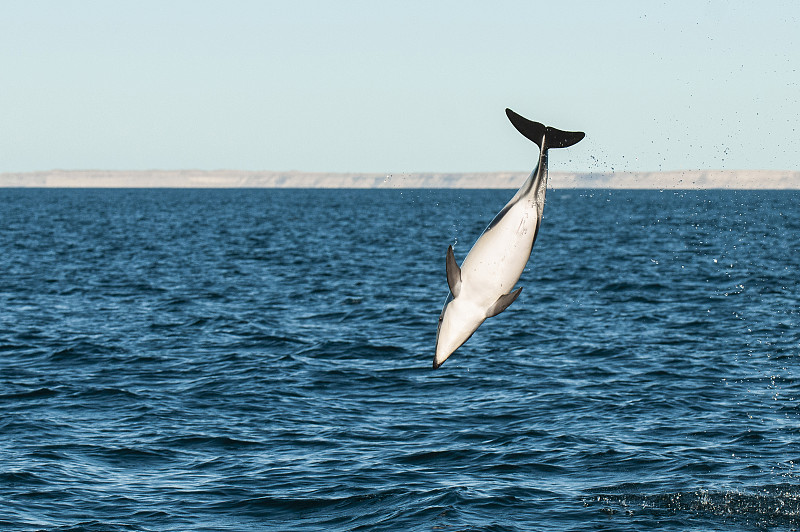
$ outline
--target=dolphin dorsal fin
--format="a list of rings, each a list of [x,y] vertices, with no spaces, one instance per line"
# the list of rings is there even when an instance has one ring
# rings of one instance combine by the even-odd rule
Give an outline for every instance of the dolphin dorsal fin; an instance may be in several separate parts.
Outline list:
[[[461,271],[455,259],[452,244],[448,248],[446,259],[446,267],[447,279],[450,290],[454,298],[459,296],[461,284]]]
[[[515,301],[522,291],[522,286],[516,290],[510,293],[505,294],[499,297],[495,303],[488,309],[486,314],[487,318],[495,316],[502,312]]]

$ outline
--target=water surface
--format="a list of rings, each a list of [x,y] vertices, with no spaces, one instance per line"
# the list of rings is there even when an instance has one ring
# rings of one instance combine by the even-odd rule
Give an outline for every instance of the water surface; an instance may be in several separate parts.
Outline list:
[[[488,321],[439,371],[430,370],[437,319],[446,295],[445,250],[454,243],[458,261],[514,191],[404,190],[2,190],[0,194],[0,529],[12,531],[438,530],[785,530],[800,527],[798,379],[800,284],[800,193],[774,191],[551,191],[533,256],[520,282],[523,294],[505,313]]]

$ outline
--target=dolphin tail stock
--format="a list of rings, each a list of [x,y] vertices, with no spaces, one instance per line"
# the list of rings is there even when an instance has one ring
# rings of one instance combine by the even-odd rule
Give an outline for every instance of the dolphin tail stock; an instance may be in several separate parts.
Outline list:
[[[543,152],[551,148],[562,148],[571,146],[577,143],[585,137],[585,133],[581,132],[572,132],[560,130],[552,127],[546,126],[538,122],[529,120],[516,113],[510,109],[506,108],[506,113],[509,119],[516,129],[524,136],[538,145]]]

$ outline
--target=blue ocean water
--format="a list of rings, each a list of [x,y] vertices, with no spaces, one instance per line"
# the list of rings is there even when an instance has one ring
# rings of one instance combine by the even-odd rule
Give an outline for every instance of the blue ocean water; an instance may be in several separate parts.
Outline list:
[[[447,292],[444,251],[454,243],[458,262],[513,191],[409,190],[2,190],[0,194],[0,529],[8,531],[467,530],[788,530],[800,527],[800,374],[800,192],[551,190],[534,252],[521,281],[522,295],[506,312],[490,320],[439,370],[431,370],[437,319]]]

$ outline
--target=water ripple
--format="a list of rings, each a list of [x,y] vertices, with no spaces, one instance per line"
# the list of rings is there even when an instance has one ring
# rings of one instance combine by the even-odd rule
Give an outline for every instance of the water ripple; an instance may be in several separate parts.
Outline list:
[[[796,289],[800,282],[799,196],[794,192],[552,191],[540,235],[520,285],[526,288],[510,310],[487,322],[439,371],[430,370],[437,319],[447,288],[443,270],[446,244],[455,241],[459,259],[509,196],[508,191],[64,190],[0,190],[0,409],[0,529],[12,531],[433,530],[778,530],[800,528],[797,473],[800,322]]]

